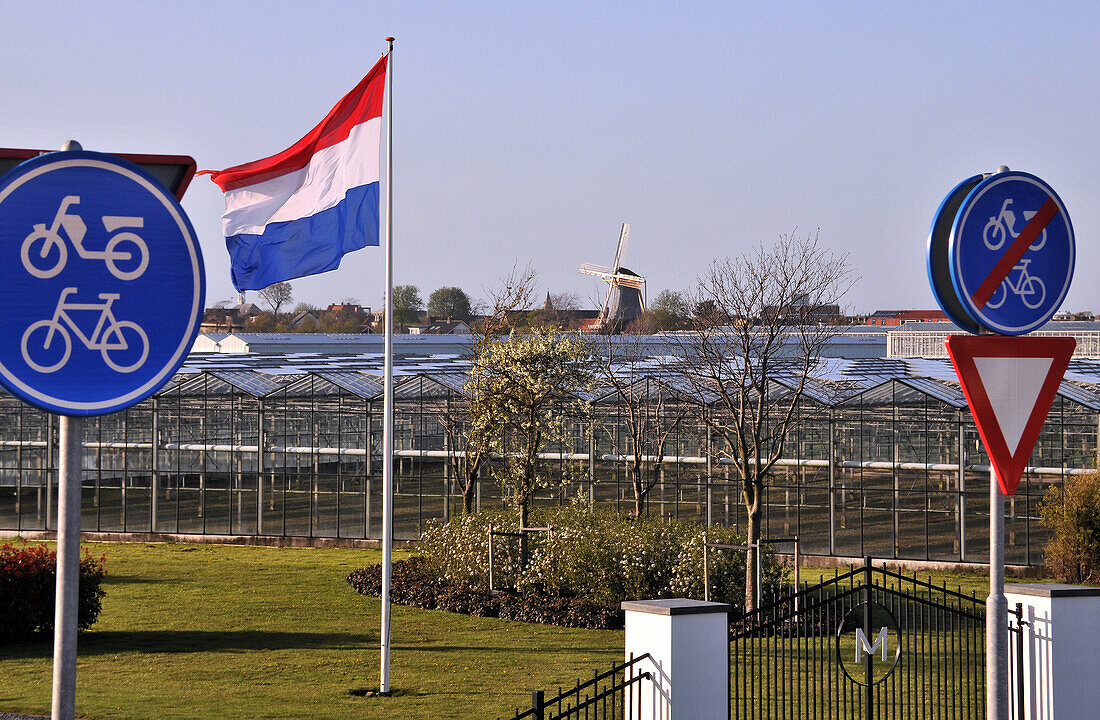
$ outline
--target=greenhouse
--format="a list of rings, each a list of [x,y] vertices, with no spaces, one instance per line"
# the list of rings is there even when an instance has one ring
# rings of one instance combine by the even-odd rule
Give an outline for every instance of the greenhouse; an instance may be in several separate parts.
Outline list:
[[[85,421],[82,529],[87,532],[363,540],[381,536],[382,357],[378,354],[299,353],[194,353],[170,383],[131,410]],[[949,362],[936,358],[826,358],[819,363],[798,409],[802,420],[766,490],[764,537],[798,537],[804,554],[984,563],[988,550],[988,461]],[[738,528],[746,522],[737,480],[700,419],[711,399],[685,390],[678,356],[654,352],[618,368],[632,402],[670,420],[661,453],[642,458],[655,483],[643,505],[649,515]],[[449,459],[456,451],[445,428],[462,406],[468,363],[459,352],[399,355],[396,364],[395,537],[415,540],[425,524],[462,511],[462,496]],[[1100,363],[1075,359],[1062,385],[1017,494],[1006,502],[1007,562],[1015,564],[1040,564],[1045,539],[1037,506],[1050,485],[1096,468],[1100,378]],[[566,421],[561,441],[540,458],[558,481],[537,494],[535,504],[567,503],[577,496],[630,511],[636,502],[626,467],[631,458],[623,393],[608,388],[580,392],[590,410]],[[56,529],[58,419],[5,395],[0,400],[0,531],[12,534]],[[491,464],[477,481],[475,503],[482,508],[503,506]]]

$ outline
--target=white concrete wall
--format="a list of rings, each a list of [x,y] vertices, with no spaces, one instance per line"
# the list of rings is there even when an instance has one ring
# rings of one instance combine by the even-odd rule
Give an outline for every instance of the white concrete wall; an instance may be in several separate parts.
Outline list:
[[[627,659],[648,653],[651,659],[635,665],[635,675],[648,671],[653,675],[635,686],[641,695],[641,713],[634,707],[628,707],[625,717],[629,720],[727,720],[729,711],[729,678],[728,605],[691,600],[675,599],[625,602],[625,654]]]
[[[1009,585],[1005,589],[1010,610],[1019,602],[1023,605],[1026,626],[1023,638],[1025,720],[1076,720],[1082,718],[1100,718],[1100,589],[1065,585],[1043,584]],[[1016,679],[1015,653],[1010,653],[1010,705],[1016,705],[1015,683]]]

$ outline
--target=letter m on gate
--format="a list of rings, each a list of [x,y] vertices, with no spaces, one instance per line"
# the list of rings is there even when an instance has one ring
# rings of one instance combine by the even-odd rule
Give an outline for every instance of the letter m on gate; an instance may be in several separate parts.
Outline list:
[[[881,660],[886,662],[888,649],[888,627],[882,627],[878,633],[873,644],[869,643],[868,639],[862,628],[856,628],[855,635],[855,662],[860,662],[863,651],[873,657],[876,651],[881,645]]]

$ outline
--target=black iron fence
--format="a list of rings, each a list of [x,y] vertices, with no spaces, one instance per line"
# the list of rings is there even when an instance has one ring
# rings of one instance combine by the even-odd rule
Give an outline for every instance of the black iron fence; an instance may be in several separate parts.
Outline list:
[[[803,587],[735,621],[731,627],[731,719],[744,720],[763,718],[878,718],[910,720],[986,717],[985,603],[976,596],[871,565],[867,563],[814,586]],[[1018,649],[1020,616],[1006,627]],[[1018,712],[1018,678],[1014,678],[1012,713]]]
[[[528,718],[535,720],[618,720],[629,717],[640,717],[642,697],[638,684],[650,678],[650,671],[635,672],[633,667],[650,657],[647,653],[636,657],[632,655],[625,663],[615,665],[603,672],[594,672],[592,679],[583,682],[578,679],[574,687],[566,689],[559,688],[558,694],[548,699],[542,690],[532,692],[532,706],[523,712],[517,710],[510,720],[522,720]]]
[[[864,564],[817,584],[767,592],[765,606],[732,620],[730,627],[730,720],[816,720],[820,718],[863,720],[983,720],[986,716],[986,605],[977,595],[872,565],[870,557]],[[648,653],[615,666],[548,699],[542,691],[533,692],[531,709],[516,712],[510,720],[594,720],[642,717],[641,681],[651,679],[649,672],[638,672],[636,664],[649,658]],[[1024,719],[1024,612],[1019,604],[1006,616],[1005,630],[1009,638],[1009,719]]]

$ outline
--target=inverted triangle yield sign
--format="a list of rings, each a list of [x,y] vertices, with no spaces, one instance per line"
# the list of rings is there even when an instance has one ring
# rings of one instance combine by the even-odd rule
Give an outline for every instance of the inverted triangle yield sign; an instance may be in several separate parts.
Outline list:
[[[947,338],[947,348],[1002,490],[1007,495],[1014,494],[1044,423],[1076,345],[1073,337],[1027,337],[952,335]]]

